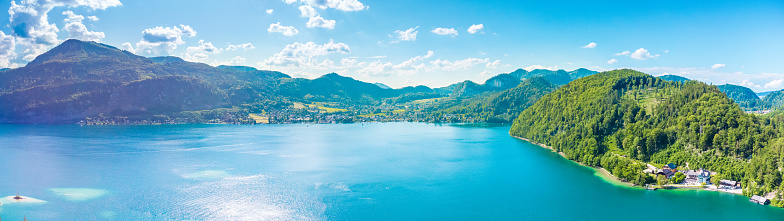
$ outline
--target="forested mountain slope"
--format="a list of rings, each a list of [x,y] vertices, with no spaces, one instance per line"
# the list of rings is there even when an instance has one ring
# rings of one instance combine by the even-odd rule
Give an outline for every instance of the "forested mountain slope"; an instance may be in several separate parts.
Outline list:
[[[694,81],[682,83],[666,81],[635,71],[626,69],[605,72],[576,80],[543,97],[519,116],[514,122],[509,134],[548,145],[561,152],[568,158],[588,165],[604,167],[620,178],[638,184],[653,182],[652,177],[641,172],[645,167],[641,162],[688,164],[691,169],[704,168],[720,173],[717,177],[742,181],[747,195],[781,190],[781,137],[783,120],[762,120],[754,115],[745,113],[716,87]]]
[[[720,91],[724,93],[744,110],[755,110],[760,109],[765,106],[763,101],[750,89],[746,87],[736,85],[728,84],[723,85],[719,85],[718,87]]]

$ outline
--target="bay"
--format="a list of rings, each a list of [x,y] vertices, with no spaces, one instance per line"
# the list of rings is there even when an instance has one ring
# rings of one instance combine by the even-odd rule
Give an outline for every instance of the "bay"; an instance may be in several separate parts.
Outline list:
[[[102,126],[50,125],[0,125],[0,197],[12,196],[18,191],[21,195],[45,201],[32,203],[0,202],[0,218],[6,220],[88,220],[411,220],[432,219],[445,220],[497,220],[501,219],[610,220],[713,219],[723,220],[736,219],[784,220],[784,209],[752,204],[744,196],[706,191],[648,191],[614,184],[597,175],[595,170],[578,165],[546,149],[509,136],[509,125],[396,123],[370,123],[366,124],[211,125]]]

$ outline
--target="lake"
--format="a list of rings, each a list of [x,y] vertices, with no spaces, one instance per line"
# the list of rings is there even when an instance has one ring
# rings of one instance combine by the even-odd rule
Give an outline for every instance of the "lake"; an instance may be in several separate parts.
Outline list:
[[[509,125],[396,123],[364,123],[366,124],[212,125],[107,126],[45,125],[0,125],[0,198],[18,193],[42,202],[13,203],[0,199],[0,218],[6,220],[69,220],[414,220],[540,220],[545,219],[568,220],[660,220],[664,219],[745,220],[784,220],[784,209],[750,203],[746,197],[724,193],[690,190],[668,191],[649,191],[615,185],[602,179],[593,169],[580,166],[546,149],[508,136]]]

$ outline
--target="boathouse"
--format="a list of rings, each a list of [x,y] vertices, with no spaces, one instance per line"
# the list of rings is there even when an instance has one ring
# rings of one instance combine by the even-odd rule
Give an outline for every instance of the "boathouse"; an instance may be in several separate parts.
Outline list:
[[[757,203],[761,205],[765,205],[769,203],[770,201],[762,196],[754,195],[748,200],[751,202]]]

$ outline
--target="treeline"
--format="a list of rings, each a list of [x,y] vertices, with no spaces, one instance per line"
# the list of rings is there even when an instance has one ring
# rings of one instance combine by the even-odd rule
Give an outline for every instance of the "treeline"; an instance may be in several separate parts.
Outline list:
[[[674,163],[680,165],[688,164],[691,169],[705,168],[719,173],[719,178],[743,181],[744,193],[748,195],[775,192],[782,193],[780,168],[782,160],[784,114],[780,112],[764,119],[744,112],[716,87],[695,81],[681,82],[666,81],[632,70],[616,70],[579,79],[543,97],[519,116],[510,130],[510,134],[530,139],[535,142],[547,144],[561,152],[568,158],[588,165],[605,167],[616,176],[637,184],[654,183],[653,177],[642,173],[644,162],[659,164]]]

